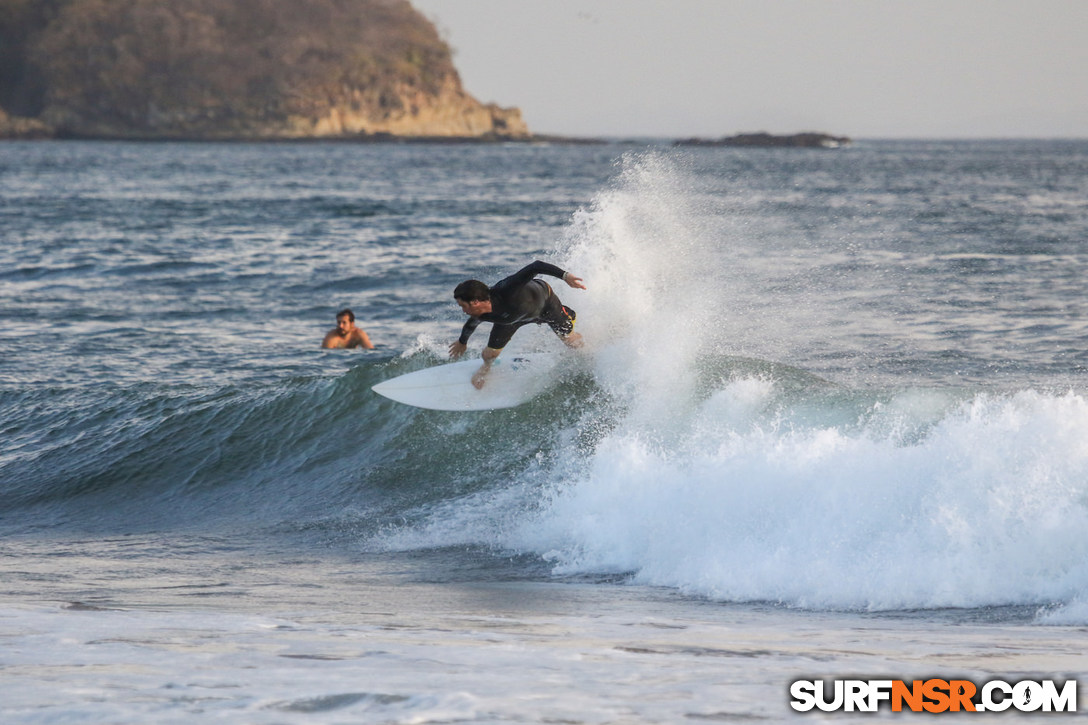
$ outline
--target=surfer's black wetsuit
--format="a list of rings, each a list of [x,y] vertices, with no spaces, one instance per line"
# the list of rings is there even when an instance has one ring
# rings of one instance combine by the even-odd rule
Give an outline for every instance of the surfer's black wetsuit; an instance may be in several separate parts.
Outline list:
[[[547,323],[558,336],[565,337],[573,331],[576,317],[574,310],[564,306],[548,284],[542,280],[534,278],[540,273],[563,279],[565,271],[554,265],[541,261],[535,261],[516,273],[502,280],[490,288],[490,300],[492,304],[492,312],[467,319],[458,341],[462,344],[467,344],[469,338],[481,322],[485,321],[493,323],[487,347],[500,350],[506,345],[519,327],[531,323]]]

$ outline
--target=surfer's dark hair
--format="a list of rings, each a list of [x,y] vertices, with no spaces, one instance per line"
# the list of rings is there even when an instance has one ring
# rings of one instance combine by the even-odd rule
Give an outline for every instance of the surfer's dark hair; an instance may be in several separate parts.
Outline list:
[[[476,280],[466,280],[458,285],[454,291],[454,295],[455,299],[467,302],[480,301],[486,301],[490,299],[490,291],[488,286],[483,282]]]
[[[355,317],[353,311],[349,308],[345,308],[337,313],[336,319],[346,315],[352,323],[355,321]]]

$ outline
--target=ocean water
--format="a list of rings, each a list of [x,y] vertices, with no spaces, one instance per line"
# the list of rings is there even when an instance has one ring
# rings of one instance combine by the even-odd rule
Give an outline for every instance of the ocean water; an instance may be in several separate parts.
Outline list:
[[[792,680],[842,677],[1088,680],[1088,141],[863,141],[843,150],[671,148],[664,144],[542,145],[162,144],[52,142],[0,144],[0,718],[6,723],[297,723],[825,721],[846,715],[794,713],[787,703]],[[582,276],[589,289],[561,291],[587,341],[542,395],[520,408],[471,414],[413,410],[372,394],[373,383],[442,362],[463,321],[451,288],[469,276],[494,282],[539,257]],[[377,349],[321,351],[319,342],[341,307],[351,306]],[[548,329],[523,328],[508,350],[561,350]],[[989,716],[1051,722],[1071,715]],[[478,355],[486,325],[469,346]]]

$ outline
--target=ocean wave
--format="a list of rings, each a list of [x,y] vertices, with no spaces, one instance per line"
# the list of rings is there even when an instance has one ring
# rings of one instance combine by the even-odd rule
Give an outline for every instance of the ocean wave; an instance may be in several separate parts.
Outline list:
[[[622,575],[630,580],[721,600],[772,602],[804,608],[864,610],[1070,604],[1088,596],[1088,401],[1083,394],[1022,386],[1000,390],[966,383],[929,385],[899,372],[896,384],[840,384],[773,359],[789,359],[799,345],[814,347],[861,310],[829,306],[818,279],[799,275],[783,280],[777,257],[736,270],[722,256],[760,257],[751,239],[736,233],[736,222],[715,211],[717,202],[673,158],[651,154],[628,159],[615,183],[573,220],[562,252],[564,265],[584,277],[593,294],[565,293],[586,336],[591,382],[577,420],[559,419],[567,445],[549,459],[508,469],[509,482],[432,502],[408,521],[367,540],[367,546],[395,550],[422,547],[481,546],[542,557],[557,575]],[[504,456],[496,442],[489,455]]]
[[[578,415],[568,391],[588,384],[576,370],[532,407],[465,415],[420,410],[393,403],[369,390],[378,381],[441,362],[432,351],[421,349],[395,358],[367,356],[342,372],[204,385],[148,382],[102,386],[39,387],[0,391],[0,411],[7,413],[0,450],[0,476],[6,483],[0,518],[5,524],[148,530],[225,522],[236,526],[305,525],[313,521],[349,521],[351,531],[370,531],[391,521],[404,521],[418,506],[505,483],[524,469],[526,462],[557,455],[571,418]]]
[[[1076,603],[1088,593],[1088,403],[1077,394],[1055,395],[1026,390],[1012,395],[979,394],[959,402],[944,392],[909,390],[885,400],[785,401],[766,378],[737,378],[694,409],[681,436],[676,428],[655,437],[643,426],[615,425],[586,455],[563,460],[548,472],[529,471],[512,486],[445,503],[422,523],[388,534],[379,545],[396,548],[480,545],[541,556],[561,575],[623,574],[633,581],[728,601],[769,601],[802,608],[870,610]],[[855,407],[856,421],[841,423],[849,402]]]
[[[57,289],[10,305],[7,366],[0,371],[0,524],[5,532],[98,529],[114,533],[195,527],[335,537],[365,550],[472,547],[519,555],[559,576],[615,577],[728,601],[769,601],[795,607],[874,610],[1013,605],[1039,609],[1040,622],[1065,623],[1081,620],[1088,595],[1088,408],[1083,390],[1052,390],[1057,380],[1083,385],[1070,340],[1051,319],[1079,320],[1069,292],[1080,256],[1062,246],[1057,264],[1033,257],[1047,250],[1021,235],[1017,216],[1000,236],[946,197],[932,202],[934,184],[963,176],[930,170],[916,178],[926,206],[951,205],[966,234],[949,241],[934,220],[915,215],[895,173],[853,200],[858,215],[818,215],[825,196],[795,182],[805,170],[788,165],[776,182],[758,176],[738,191],[739,172],[692,173],[690,156],[653,152],[626,156],[614,181],[572,217],[555,249],[539,251],[585,188],[565,181],[548,198],[520,201],[507,182],[467,186],[463,174],[424,173],[441,181],[408,199],[375,176],[376,193],[361,194],[352,164],[340,183],[311,194],[305,173],[254,175],[234,194],[218,194],[218,176],[187,190],[171,175],[158,180],[158,195],[202,198],[190,205],[146,204],[145,178],[108,186],[105,173],[83,180],[59,230],[46,201],[8,216],[38,231],[9,264],[13,293]],[[387,401],[369,390],[379,380],[442,362],[449,339],[420,345],[402,355],[314,349],[342,301],[373,314],[365,327],[390,350],[419,332],[455,336],[452,282],[471,272],[497,279],[538,254],[585,278],[588,291],[560,289],[588,343],[549,391],[520,408],[467,414],[417,410]],[[784,214],[760,211],[797,193],[816,195]],[[548,330],[518,332],[518,344],[558,345]],[[149,233],[118,237],[127,214],[139,229],[143,210]],[[989,286],[963,294],[963,273],[975,270]],[[104,259],[124,284],[103,285],[96,262]],[[1013,265],[1008,276],[993,280],[996,262]]]

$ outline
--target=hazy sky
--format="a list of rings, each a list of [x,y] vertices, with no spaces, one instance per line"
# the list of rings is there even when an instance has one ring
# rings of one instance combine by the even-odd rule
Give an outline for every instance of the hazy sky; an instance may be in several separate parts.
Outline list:
[[[1088,0],[411,0],[433,22],[453,48],[465,88],[481,101],[519,107],[535,133],[623,136],[722,136],[745,131],[784,133],[812,130],[858,137],[1088,137]]]

